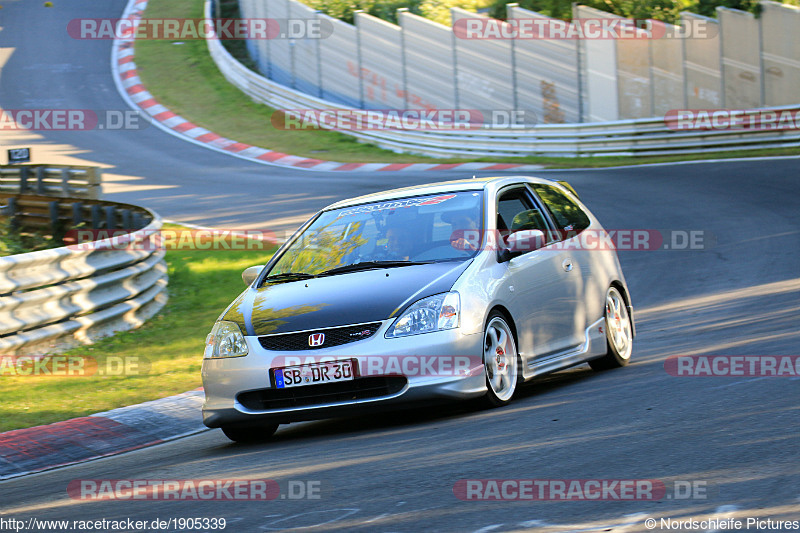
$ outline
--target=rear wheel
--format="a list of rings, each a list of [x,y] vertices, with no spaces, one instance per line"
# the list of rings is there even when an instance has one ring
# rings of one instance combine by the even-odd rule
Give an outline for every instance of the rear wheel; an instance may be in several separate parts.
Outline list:
[[[605,323],[607,343],[607,354],[601,358],[589,361],[591,368],[597,371],[621,367],[629,363],[632,350],[632,343],[633,339],[631,322],[624,299],[616,287],[612,286],[607,291],[605,307]]]
[[[518,376],[518,355],[512,331],[502,314],[496,312],[491,314],[485,329],[484,340],[484,361],[487,389],[486,402],[491,406],[501,406],[509,403],[515,393]]]
[[[247,443],[262,442],[268,440],[277,430],[279,424],[270,424],[266,425],[230,426],[222,426],[221,429],[226,436],[231,440],[236,442]]]

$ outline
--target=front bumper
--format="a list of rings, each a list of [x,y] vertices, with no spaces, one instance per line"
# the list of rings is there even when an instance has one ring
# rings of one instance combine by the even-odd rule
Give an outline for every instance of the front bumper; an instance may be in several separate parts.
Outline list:
[[[285,423],[326,418],[402,406],[419,402],[466,399],[482,396],[486,392],[485,377],[482,361],[483,337],[481,333],[462,335],[460,328],[387,340],[384,335],[392,320],[384,322],[376,333],[370,338],[326,349],[284,352],[264,350],[256,336],[245,337],[249,351],[247,357],[204,359],[202,369],[205,398],[203,409],[204,424],[209,427],[256,423]],[[260,398],[273,398],[289,389],[275,389],[270,379],[270,368],[317,362],[326,357],[355,359],[365,379],[359,382],[359,388],[368,388],[380,381],[381,386],[372,387],[370,393],[349,393],[344,384],[336,392],[326,385],[311,385],[290,389],[301,393],[303,405],[292,406],[289,401],[261,401]],[[457,359],[457,364],[447,364]]]

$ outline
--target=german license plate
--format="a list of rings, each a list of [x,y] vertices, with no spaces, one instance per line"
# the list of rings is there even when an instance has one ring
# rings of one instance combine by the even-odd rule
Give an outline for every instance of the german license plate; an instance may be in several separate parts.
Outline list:
[[[339,361],[318,363],[274,369],[274,375],[276,388],[285,388],[335,382],[348,381],[353,380],[355,376],[355,368],[352,360]]]

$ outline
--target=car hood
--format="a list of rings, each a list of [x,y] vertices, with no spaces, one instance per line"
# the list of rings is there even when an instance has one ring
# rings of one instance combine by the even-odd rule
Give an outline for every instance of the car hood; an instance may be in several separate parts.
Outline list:
[[[289,282],[264,285],[257,289],[250,288],[241,294],[222,315],[221,319],[236,322],[246,335],[262,335],[300,331],[379,321],[396,316],[406,307],[418,299],[448,291],[472,261],[446,262],[362,271]]]

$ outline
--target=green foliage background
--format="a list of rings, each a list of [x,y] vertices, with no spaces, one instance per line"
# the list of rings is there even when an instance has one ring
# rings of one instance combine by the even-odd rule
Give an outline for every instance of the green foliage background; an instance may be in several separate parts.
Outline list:
[[[472,11],[480,11],[500,19],[505,18],[505,5],[512,0],[301,0],[306,4],[329,15],[352,23],[355,11],[360,10],[377,17],[396,23],[397,19],[396,12],[398,8],[406,8],[411,12],[446,25],[450,24],[449,8],[458,7]],[[715,8],[719,6],[743,10],[758,14],[759,10],[758,0],[583,0],[580,4],[629,18],[662,20],[668,22],[677,22],[680,11],[690,11],[704,16],[715,17]],[[516,0],[521,7],[555,18],[570,19],[572,11],[572,0]],[[787,0],[782,3],[800,6],[800,0]]]

